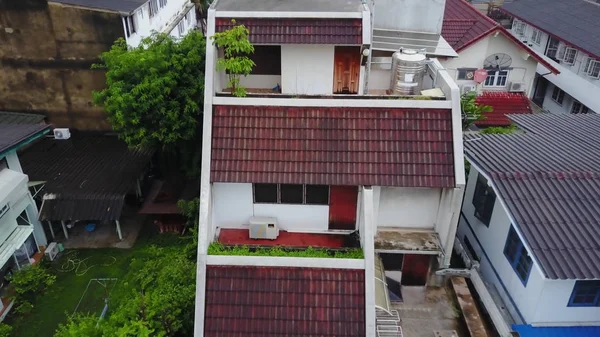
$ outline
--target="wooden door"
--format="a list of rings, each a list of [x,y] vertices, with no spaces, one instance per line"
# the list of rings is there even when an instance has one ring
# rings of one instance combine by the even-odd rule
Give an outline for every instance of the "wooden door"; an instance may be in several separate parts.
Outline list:
[[[337,94],[357,94],[358,92],[360,65],[360,47],[335,47],[334,56],[334,87],[333,92]]]
[[[358,186],[331,186],[330,189],[329,214],[329,229],[352,230],[356,229],[356,214],[357,210]]]
[[[427,282],[431,257],[430,255],[409,254],[405,254],[403,263],[402,268],[402,277],[401,284],[407,286],[425,286]]]

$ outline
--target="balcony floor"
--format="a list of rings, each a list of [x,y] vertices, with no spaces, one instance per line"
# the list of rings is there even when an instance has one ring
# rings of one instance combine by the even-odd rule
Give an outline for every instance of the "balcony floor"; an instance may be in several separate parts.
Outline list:
[[[260,239],[253,239],[249,238],[248,229],[220,229],[218,240],[219,243],[227,245],[269,246],[278,246],[304,248],[308,247],[331,248],[342,248],[346,247],[346,241],[347,235],[339,234],[296,233],[284,231],[279,231],[279,236],[276,240]]]

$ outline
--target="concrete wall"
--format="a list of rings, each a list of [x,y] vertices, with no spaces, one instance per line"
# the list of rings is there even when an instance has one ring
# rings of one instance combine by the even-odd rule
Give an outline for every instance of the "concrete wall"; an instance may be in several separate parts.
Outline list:
[[[374,21],[374,28],[430,33],[440,34],[441,32],[445,7],[445,0],[375,0]]]
[[[2,68],[0,75],[0,110],[41,113],[47,116],[50,123],[57,127],[68,127],[89,130],[110,130],[102,109],[92,104],[92,91],[102,89],[105,84],[104,72],[90,69],[91,65],[96,62],[100,53],[107,50],[117,38],[123,36],[123,28],[119,15],[97,11],[92,11],[63,6],[58,4],[48,4],[43,0],[30,0],[21,2],[19,6],[0,3],[0,40],[3,46],[0,50],[0,61]]]
[[[440,200],[441,189],[382,187],[377,186],[373,188],[375,208],[376,223],[378,227],[397,227],[412,228],[433,229],[435,224]]]
[[[477,169],[472,166],[469,177],[462,209],[463,215],[460,222],[457,236],[464,243],[465,236],[474,248],[477,256],[481,262],[481,271],[485,280],[496,288],[511,315],[518,321],[521,316],[525,324],[552,325],[600,324],[600,308],[586,307],[566,307],[573,289],[574,280],[547,280],[535,260],[526,287],[522,283],[509,263],[503,252],[511,222],[507,213],[497,197],[489,227],[487,227],[474,216],[473,195],[477,178]]]
[[[281,75],[281,85],[283,94],[296,94],[300,95],[321,94],[333,94],[334,49],[334,45],[281,45],[282,66]]]
[[[512,59],[509,75],[506,87],[487,87],[482,84],[478,85],[478,91],[507,91],[509,82],[524,82],[527,95],[531,92],[536,71],[537,61],[531,57],[527,58],[524,50],[507,37],[502,34],[495,36],[489,36],[481,40],[461,51],[458,58],[449,58],[441,61],[442,64],[456,81],[459,86],[467,84],[476,84],[475,81],[457,80],[457,69],[462,68],[483,68],[484,60],[489,56],[498,53],[508,54]]]
[[[213,219],[213,226],[224,228],[247,228],[248,220],[253,216],[276,217],[281,229],[289,231],[304,231],[308,232],[319,231],[328,231],[328,225],[329,206],[315,205],[262,204],[253,204],[252,184],[246,183],[213,183],[212,186],[213,207],[212,205]]]

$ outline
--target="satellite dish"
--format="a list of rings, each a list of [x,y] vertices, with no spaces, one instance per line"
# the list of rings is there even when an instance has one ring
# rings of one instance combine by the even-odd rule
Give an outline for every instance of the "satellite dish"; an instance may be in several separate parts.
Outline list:
[[[479,69],[474,72],[474,81],[479,84],[483,82],[487,78],[488,74],[487,70],[485,69]]]
[[[501,53],[497,53],[489,56],[484,60],[484,68],[487,69],[496,69],[501,70],[510,67],[510,66],[512,62],[512,58],[507,54]]]

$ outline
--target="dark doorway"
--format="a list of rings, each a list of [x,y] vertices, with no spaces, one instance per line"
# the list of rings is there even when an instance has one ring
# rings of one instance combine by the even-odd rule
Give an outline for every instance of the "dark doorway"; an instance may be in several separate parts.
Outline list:
[[[357,94],[358,92],[360,65],[361,56],[360,47],[335,47],[334,56],[334,85],[333,92],[337,94]]]
[[[559,62],[557,58],[558,51],[559,45],[560,44],[559,40],[554,38],[550,36],[548,39],[547,47],[546,48],[545,55],[557,62]]]
[[[329,229],[348,230],[354,230],[356,227],[356,214],[357,210],[358,186],[331,186],[330,189],[329,218]]]
[[[427,282],[431,257],[430,255],[405,254],[403,263],[402,276],[401,284],[405,286],[425,286]]]
[[[535,86],[534,93],[532,99],[533,102],[541,108],[543,108],[543,104],[547,89],[549,81],[544,77],[536,74],[535,81]]]

